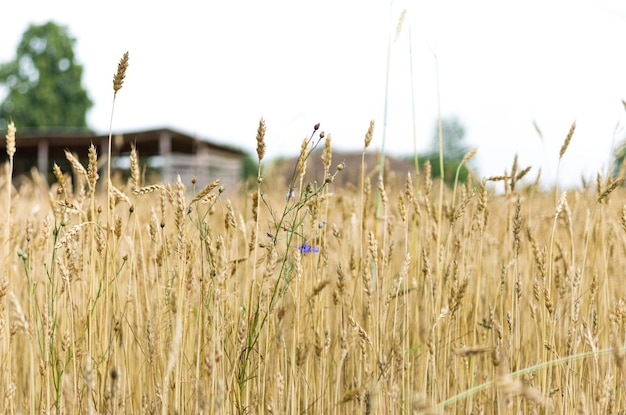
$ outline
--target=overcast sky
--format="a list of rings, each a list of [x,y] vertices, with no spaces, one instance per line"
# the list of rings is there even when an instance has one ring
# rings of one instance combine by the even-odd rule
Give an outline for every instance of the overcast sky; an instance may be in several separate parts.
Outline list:
[[[626,98],[626,2],[615,0],[502,2],[498,1],[344,1],[340,0],[294,1],[111,1],[105,2],[24,0],[5,3],[0,31],[0,61],[13,60],[19,40],[30,23],[40,24],[52,20],[67,27],[75,39],[76,60],[84,66],[84,85],[95,104],[88,116],[89,125],[99,133],[108,133],[112,98],[112,77],[123,52],[130,51],[130,64],[123,89],[118,94],[113,122],[114,132],[167,127],[254,152],[256,130],[260,117],[266,118],[268,157],[295,154],[315,123],[332,136],[336,150],[361,150],[370,119],[377,121],[372,149],[381,147],[384,125],[385,87],[389,33],[394,34],[403,9],[407,16],[397,41],[392,41],[390,53],[386,150],[395,156],[414,152],[413,122],[415,118],[418,151],[429,149],[439,105],[443,116],[458,116],[465,126],[467,145],[479,148],[475,163],[481,176],[501,175],[518,152],[521,167],[533,165],[532,178],[541,167],[545,185],[554,181],[560,146],[574,120],[578,126],[559,170],[561,184],[577,185],[582,175],[593,179],[597,171],[607,171],[613,146],[625,136],[626,116],[621,100]],[[411,60],[414,87],[415,115],[411,105]],[[538,124],[543,136],[541,140],[532,123]],[[441,90],[438,101],[437,73]]]

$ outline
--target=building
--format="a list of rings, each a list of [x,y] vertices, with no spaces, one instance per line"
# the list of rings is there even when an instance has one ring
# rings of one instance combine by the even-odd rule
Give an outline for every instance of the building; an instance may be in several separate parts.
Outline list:
[[[186,186],[190,186],[192,177],[198,177],[197,186],[201,187],[218,178],[222,180],[222,184],[227,190],[235,188],[241,180],[243,172],[244,152],[238,149],[201,139],[167,128],[112,134],[113,165],[117,172],[127,173],[129,166],[129,156],[132,143],[136,146],[140,159],[141,168],[145,169],[147,178],[171,183],[175,183],[177,174]],[[16,136],[16,153],[14,157],[14,176],[27,173],[35,166],[41,174],[50,176],[54,162],[66,172],[69,167],[65,155],[66,150],[72,153],[86,163],[89,147],[92,142],[96,146],[99,160],[106,160],[109,135],[97,135],[83,131],[59,130],[49,130],[45,132],[20,132],[19,127]],[[0,140],[0,160],[6,161],[6,140]]]

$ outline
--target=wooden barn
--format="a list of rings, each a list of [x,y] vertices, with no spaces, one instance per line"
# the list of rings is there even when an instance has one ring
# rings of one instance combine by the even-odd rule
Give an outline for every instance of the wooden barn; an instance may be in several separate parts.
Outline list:
[[[174,183],[178,174],[181,178],[184,184],[189,187],[193,177],[197,177],[197,184],[200,188],[211,181],[220,178],[226,190],[233,189],[241,181],[245,153],[241,150],[191,136],[187,134],[167,128],[117,133],[112,136],[112,163],[117,173],[128,174],[131,144],[135,144],[140,158],[140,163],[147,180]],[[14,157],[14,176],[27,173],[35,166],[42,174],[51,175],[53,163],[57,163],[64,171],[68,171],[69,165],[65,156],[66,149],[79,158],[86,165],[89,146],[92,142],[96,146],[99,160],[105,161],[108,150],[108,135],[96,135],[85,131],[51,130],[43,132],[22,132],[18,129],[16,136],[16,153]],[[0,140],[0,160],[6,161],[6,140]]]

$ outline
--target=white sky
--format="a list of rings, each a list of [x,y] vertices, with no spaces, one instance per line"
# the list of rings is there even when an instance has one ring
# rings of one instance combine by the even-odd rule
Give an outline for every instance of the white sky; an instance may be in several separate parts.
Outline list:
[[[382,142],[388,33],[394,33],[402,9],[408,10],[403,30],[391,49],[386,150],[393,155],[410,154],[414,148],[411,100],[410,54],[412,50],[417,145],[420,152],[429,148],[437,115],[437,73],[433,51],[438,57],[441,111],[444,116],[457,115],[466,127],[467,145],[480,147],[474,164],[482,176],[501,175],[518,152],[521,167],[532,165],[531,178],[541,166],[545,185],[554,181],[560,147],[573,121],[577,122],[576,132],[560,166],[559,181],[566,185],[579,185],[581,175],[590,178],[608,167],[612,146],[625,135],[626,115],[621,100],[626,98],[626,2],[617,0],[527,1],[394,1],[342,0],[293,1],[106,1],[21,1],[5,3],[0,31],[0,61],[13,60],[19,40],[29,24],[52,20],[67,27],[75,39],[76,60],[85,67],[83,82],[95,104],[88,116],[89,125],[99,133],[108,133],[112,96],[112,77],[123,52],[130,51],[130,64],[123,89],[118,94],[113,122],[114,131],[168,127],[254,152],[256,130],[260,116],[266,118],[268,157],[297,154],[301,141],[318,121],[325,132],[331,133],[336,150],[361,150],[370,118],[378,122],[372,148],[380,147]],[[545,141],[540,140],[532,121],[539,125]]]

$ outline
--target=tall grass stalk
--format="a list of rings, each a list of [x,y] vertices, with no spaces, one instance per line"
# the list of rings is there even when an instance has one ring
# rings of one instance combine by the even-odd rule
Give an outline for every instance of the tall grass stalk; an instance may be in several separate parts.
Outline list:
[[[436,247],[437,257],[439,257],[441,246],[441,224],[443,212],[443,203],[445,179],[443,145],[443,132],[441,108],[438,56],[433,52],[435,63],[436,76],[437,96],[437,120],[438,142],[439,164],[440,177],[439,178],[439,200],[437,212],[437,225]],[[441,278],[441,265],[439,259],[436,262],[436,272],[437,278]]]
[[[417,130],[416,123],[417,111],[415,103],[414,71],[413,66],[413,53],[412,32],[410,18],[408,24],[409,55],[410,84],[412,116],[411,115],[412,123],[412,129],[414,149],[413,150],[414,156],[415,176],[416,178],[415,183],[417,187],[419,184],[419,177],[420,173],[419,168],[419,155],[417,145]]]
[[[6,270],[8,275],[4,276],[5,280],[0,280],[3,286],[1,289],[3,296],[7,294],[6,290],[13,279],[8,266],[9,262],[9,257],[13,251],[11,241],[11,227],[12,197],[13,183],[12,185],[14,156],[16,149],[16,130],[14,122],[12,121],[8,123],[6,138],[6,150],[8,158],[8,162],[5,167],[6,195],[6,216],[4,224],[4,238],[2,246],[4,247],[5,253],[2,259],[3,269]],[[5,380],[5,398],[7,409],[13,412],[13,399],[15,384],[14,384],[11,354],[11,336],[4,334],[5,348],[8,358],[6,361],[6,370],[3,376]],[[11,327],[12,323],[10,313],[5,311],[5,327]],[[31,402],[35,393],[31,391]]]
[[[392,33],[391,28],[393,25],[393,0],[391,0],[389,7],[389,26],[387,44],[386,64],[385,79],[385,84],[383,116],[382,138],[381,145],[381,158],[379,166],[379,175],[384,178],[384,164],[385,150],[387,126],[388,112],[389,81],[390,75],[391,52],[392,40]],[[377,203],[377,210],[379,205]]]

